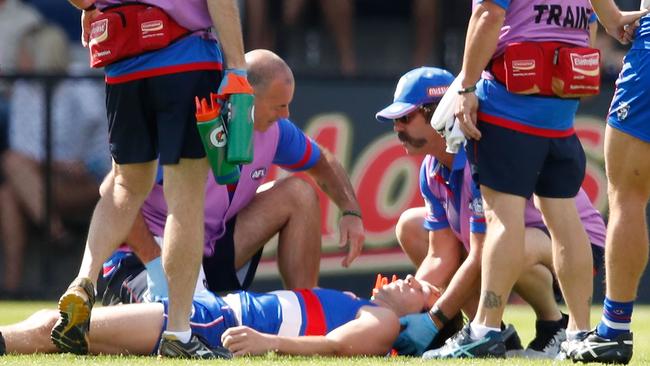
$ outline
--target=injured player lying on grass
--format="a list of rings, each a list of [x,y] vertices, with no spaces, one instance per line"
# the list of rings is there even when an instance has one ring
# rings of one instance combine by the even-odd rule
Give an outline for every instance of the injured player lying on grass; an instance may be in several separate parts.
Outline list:
[[[280,291],[265,293],[240,292],[220,297],[207,291],[195,295],[191,322],[193,333],[204,338],[216,349],[222,346],[236,356],[261,354],[271,351],[283,354],[352,356],[357,355],[384,355],[389,352],[400,330],[399,317],[429,309],[440,294],[436,287],[407,275],[405,280],[399,280],[376,290],[372,300],[361,299],[348,292],[323,289]],[[167,301],[102,307],[93,310],[88,342],[90,354],[122,354],[155,355],[161,334],[166,325]],[[58,352],[50,340],[50,330],[60,314],[54,310],[41,310],[20,323],[0,327],[0,355],[4,338],[6,353],[25,354]],[[442,333],[431,346],[440,346],[446,337]],[[453,334],[462,324],[462,318],[447,334]]]

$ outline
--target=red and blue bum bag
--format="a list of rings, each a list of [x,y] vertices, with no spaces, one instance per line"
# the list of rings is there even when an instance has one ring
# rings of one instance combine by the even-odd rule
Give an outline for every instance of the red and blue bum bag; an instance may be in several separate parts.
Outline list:
[[[90,58],[90,67],[99,68],[127,58],[166,47],[173,42],[193,32],[181,26],[162,9],[153,5],[134,3],[132,4],[124,4],[103,9],[101,14],[95,18],[91,24],[91,29],[89,42]]]
[[[600,50],[587,47],[578,47],[564,43],[552,42],[522,42],[508,45],[504,53],[492,60],[490,70],[496,79],[505,85],[507,90],[513,93],[528,95],[532,94],[565,98],[575,98],[599,94],[600,88]]]

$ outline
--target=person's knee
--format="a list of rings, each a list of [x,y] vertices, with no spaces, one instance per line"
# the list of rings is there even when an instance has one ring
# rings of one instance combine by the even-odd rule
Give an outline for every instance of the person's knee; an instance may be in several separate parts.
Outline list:
[[[287,203],[289,203],[294,208],[296,212],[300,212],[309,211],[310,214],[314,214],[313,210],[319,206],[319,199],[317,194],[313,187],[309,183],[302,179],[295,177],[290,177],[280,182],[278,188],[282,190]]]
[[[401,214],[396,225],[395,230],[396,236],[400,245],[403,247],[414,240],[423,229],[422,225],[423,223],[423,216],[419,212],[417,208],[413,208],[405,211]]]

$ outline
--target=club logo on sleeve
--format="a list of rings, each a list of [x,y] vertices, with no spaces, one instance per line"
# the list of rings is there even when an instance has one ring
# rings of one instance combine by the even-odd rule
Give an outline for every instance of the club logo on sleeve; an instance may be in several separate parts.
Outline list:
[[[621,121],[625,120],[628,116],[630,108],[630,105],[625,102],[621,102],[616,110],[616,115],[619,121]]]
[[[483,213],[482,198],[478,197],[473,199],[472,200],[469,205],[469,207],[470,211],[477,215],[483,215]]]

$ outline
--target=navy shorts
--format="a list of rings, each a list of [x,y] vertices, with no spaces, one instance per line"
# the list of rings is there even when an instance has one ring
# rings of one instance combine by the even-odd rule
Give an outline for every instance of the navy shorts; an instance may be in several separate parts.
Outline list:
[[[226,228],[225,233],[220,239],[216,240],[214,246],[215,249],[213,257],[203,257],[203,266],[206,278],[205,288],[213,292],[227,292],[247,289],[251,284],[256,272],[263,250],[261,249],[251,258],[249,263],[239,270],[235,270],[235,251],[234,234],[236,222],[236,216],[226,223]]]
[[[576,196],[584,179],[586,162],[585,155],[579,140],[575,134],[562,138],[552,138],[530,135],[488,123],[479,121],[478,127],[482,135],[480,141],[470,140],[467,145],[467,155],[471,165],[474,180],[480,184],[500,192],[516,195],[528,199],[534,193],[541,197],[556,198],[571,198]]]
[[[190,71],[141,79],[118,84],[106,84],[106,103],[109,127],[109,136],[110,150],[114,160],[120,164],[149,162],[159,158],[161,164],[175,164],[182,158],[203,158],[205,154],[196,125],[194,96],[209,99],[210,92],[216,93],[221,79],[221,73],[217,71]]]

